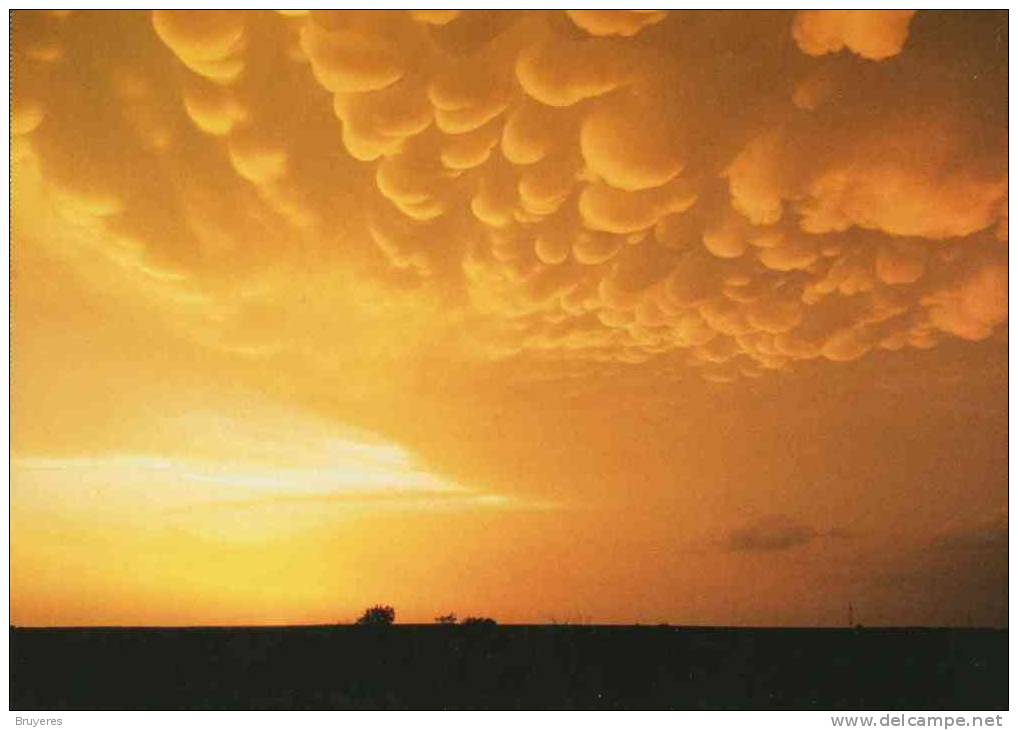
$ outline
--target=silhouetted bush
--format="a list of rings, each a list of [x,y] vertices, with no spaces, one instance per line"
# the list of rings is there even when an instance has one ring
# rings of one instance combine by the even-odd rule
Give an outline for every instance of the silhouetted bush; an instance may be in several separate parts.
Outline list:
[[[434,621],[439,624],[448,625],[457,623],[457,616],[453,613],[448,614],[440,616],[435,618]]]
[[[493,627],[498,623],[494,619],[487,617],[466,617],[461,623],[466,626],[476,626]]]
[[[387,626],[393,624],[395,617],[395,611],[392,606],[384,605],[376,605],[376,606],[366,609],[362,616],[358,618],[356,623],[362,625],[380,625]]]

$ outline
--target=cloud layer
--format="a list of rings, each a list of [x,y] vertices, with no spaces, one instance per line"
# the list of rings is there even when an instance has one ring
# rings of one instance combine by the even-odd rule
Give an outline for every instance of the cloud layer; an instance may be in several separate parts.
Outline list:
[[[794,367],[801,360],[848,361],[878,350],[925,349],[951,339],[980,340],[1003,334],[1007,319],[1006,16],[870,11],[810,11],[770,14],[595,11],[541,12],[159,12],[119,14],[19,12],[14,15],[14,122],[16,163],[37,166],[62,216],[104,240],[104,254],[128,262],[134,275],[180,291],[200,291],[210,302],[202,331],[224,346],[254,353],[267,346],[295,346],[282,313],[295,296],[293,271],[312,269],[327,283],[330,271],[354,272],[377,292],[365,308],[402,295],[440,301],[448,317],[467,323],[464,346],[474,358],[627,363],[679,360],[711,380],[727,381]],[[322,341],[342,336],[341,316],[314,330]]]

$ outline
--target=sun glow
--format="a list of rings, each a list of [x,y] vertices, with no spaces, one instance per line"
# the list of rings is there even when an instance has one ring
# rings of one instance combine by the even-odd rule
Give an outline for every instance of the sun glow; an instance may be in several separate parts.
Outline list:
[[[51,457],[37,456],[14,458],[12,468],[19,487],[15,496],[15,512],[27,510],[88,512],[98,516],[135,515],[140,510],[149,513],[180,513],[200,508],[251,508],[309,503],[356,509],[409,506],[416,510],[437,507],[509,504],[512,500],[457,484],[431,472],[405,449],[364,434],[333,435],[321,423],[294,415],[276,421],[288,424],[276,433],[224,415],[201,413],[166,419],[168,425],[189,429],[204,424],[204,455],[118,453],[84,456]],[[194,431],[186,439],[181,432],[181,441],[194,441]]]

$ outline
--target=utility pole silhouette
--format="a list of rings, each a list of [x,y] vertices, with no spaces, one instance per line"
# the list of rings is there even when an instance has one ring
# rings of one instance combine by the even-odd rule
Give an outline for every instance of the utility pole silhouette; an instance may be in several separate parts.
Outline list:
[[[848,625],[851,629],[854,625],[854,611],[853,606],[850,601],[848,604]]]

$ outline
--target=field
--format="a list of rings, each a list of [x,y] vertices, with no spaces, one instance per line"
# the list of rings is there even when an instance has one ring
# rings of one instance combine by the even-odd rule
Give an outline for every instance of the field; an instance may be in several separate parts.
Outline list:
[[[509,626],[487,627],[397,625],[383,628],[349,626],[276,628],[102,629],[10,629],[11,710],[58,709],[557,709],[954,709],[1002,710],[1007,708],[1007,631],[947,629],[758,629],[580,626]]]

